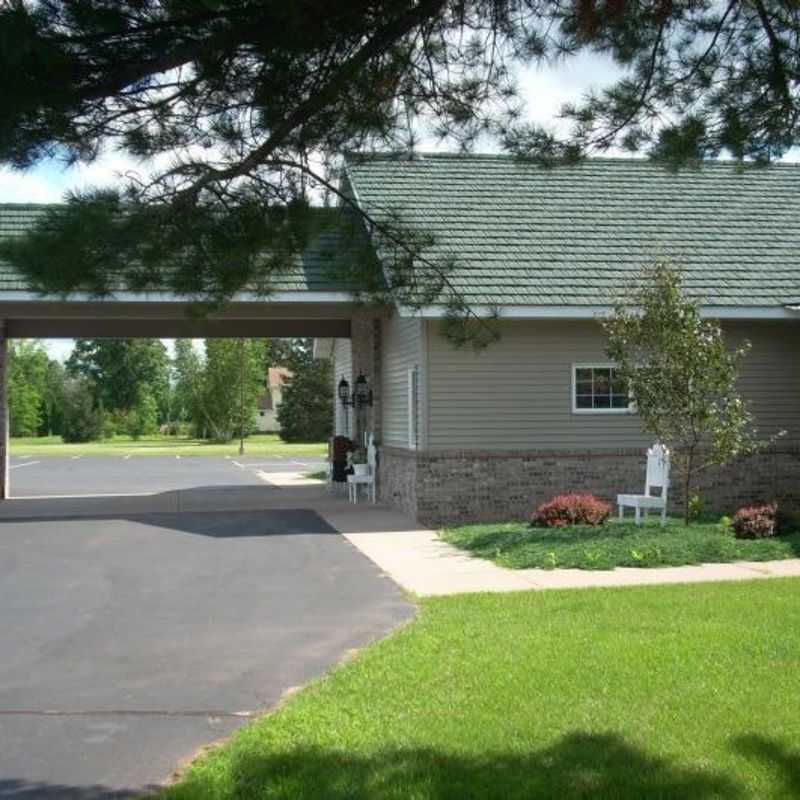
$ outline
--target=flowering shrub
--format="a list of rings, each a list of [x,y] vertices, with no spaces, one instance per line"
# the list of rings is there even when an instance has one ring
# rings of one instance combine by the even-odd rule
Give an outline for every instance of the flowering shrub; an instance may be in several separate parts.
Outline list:
[[[562,527],[572,525],[602,525],[612,513],[611,505],[591,494],[585,493],[570,493],[557,496],[539,506],[532,519],[532,524],[544,527]]]
[[[736,538],[747,539],[765,538],[775,535],[777,526],[777,505],[773,503],[746,506],[739,509],[733,517],[732,524]]]

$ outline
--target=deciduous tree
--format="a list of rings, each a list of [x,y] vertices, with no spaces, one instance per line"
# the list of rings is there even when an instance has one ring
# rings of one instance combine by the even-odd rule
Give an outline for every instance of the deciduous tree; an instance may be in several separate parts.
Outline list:
[[[165,414],[168,401],[169,377],[169,358],[165,345],[158,339],[77,339],[72,353],[66,363],[67,372],[73,376],[82,376],[91,380],[97,394],[96,400],[107,410],[127,412],[136,406],[143,391],[148,391],[154,396],[161,412]]]
[[[264,388],[264,363],[265,341],[258,339],[209,339],[205,341],[206,356],[203,365],[198,401],[199,423],[216,440],[226,442],[243,432],[248,436],[253,429],[258,399]]]
[[[746,341],[735,345],[725,340],[719,321],[701,317],[699,301],[684,296],[680,271],[668,263],[661,262],[645,270],[630,291],[616,304],[613,315],[602,322],[608,338],[608,355],[617,365],[619,377],[629,386],[643,428],[671,450],[674,467],[682,481],[685,522],[689,524],[691,496],[699,473],[709,467],[722,465],[767,446],[771,440],[758,438],[751,412],[737,390],[739,365],[751,346]]]
[[[11,436],[36,436],[44,420],[44,406],[48,391],[48,379],[49,359],[47,353],[37,340],[20,340],[11,342],[9,346],[8,396]]]

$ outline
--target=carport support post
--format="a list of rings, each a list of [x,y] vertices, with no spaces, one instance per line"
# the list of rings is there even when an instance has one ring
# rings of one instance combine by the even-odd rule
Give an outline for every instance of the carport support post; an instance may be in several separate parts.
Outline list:
[[[353,437],[363,442],[363,433],[373,433],[378,441],[381,436],[382,415],[380,342],[381,330],[381,319],[377,317],[375,311],[367,311],[354,315],[351,322],[352,381],[362,374],[368,379],[373,395],[373,406],[353,412]]]
[[[0,320],[0,450],[0,500],[8,499],[9,495],[9,420],[8,397],[8,346],[6,334],[7,327],[5,320]]]

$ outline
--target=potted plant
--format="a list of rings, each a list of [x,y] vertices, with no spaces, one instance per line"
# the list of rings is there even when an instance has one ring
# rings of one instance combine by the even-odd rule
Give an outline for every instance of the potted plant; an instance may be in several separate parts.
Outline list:
[[[367,475],[369,471],[366,450],[360,447],[352,451],[349,455],[350,464],[354,475],[358,476]]]

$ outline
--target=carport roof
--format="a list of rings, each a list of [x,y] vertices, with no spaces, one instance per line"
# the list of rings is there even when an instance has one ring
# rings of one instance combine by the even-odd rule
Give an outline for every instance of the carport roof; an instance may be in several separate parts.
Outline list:
[[[317,234],[304,252],[288,261],[284,272],[276,276],[272,288],[273,293],[281,294],[288,293],[348,293],[352,289],[346,282],[333,276],[334,256],[341,257],[343,247],[341,230],[334,224],[330,224]],[[0,238],[9,238],[23,236],[52,209],[59,208],[58,204],[7,204],[0,204]],[[29,292],[29,283],[10,264],[0,259],[0,293]]]
[[[331,278],[333,269],[349,252],[341,244],[342,230],[336,225],[323,228],[302,255],[287,262],[286,268],[274,281],[269,294],[245,290],[236,294],[224,310],[199,317],[190,313],[191,299],[165,291],[136,293],[119,289],[104,299],[78,292],[65,297],[38,294],[11,265],[0,260],[0,315],[6,335],[13,338],[151,337],[349,337],[354,298],[352,290],[345,282]],[[40,204],[0,204],[0,238],[21,236],[55,206]]]

